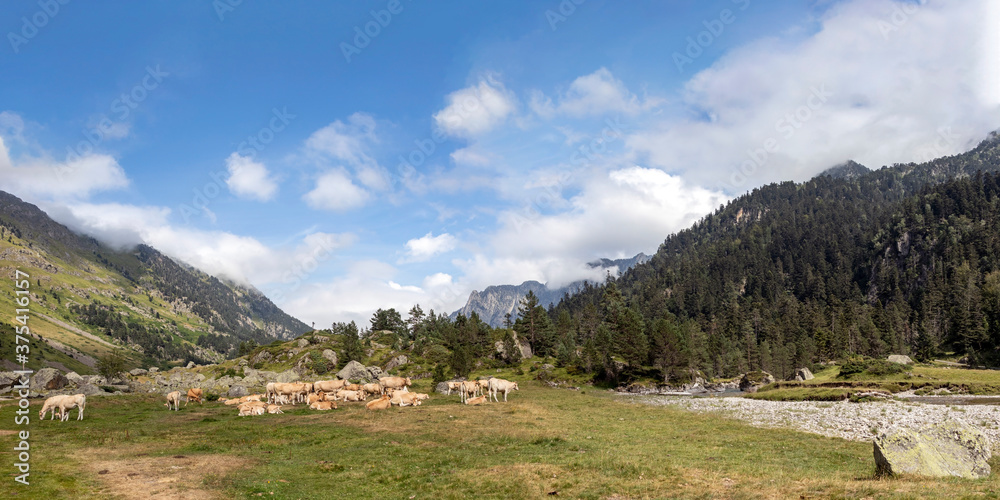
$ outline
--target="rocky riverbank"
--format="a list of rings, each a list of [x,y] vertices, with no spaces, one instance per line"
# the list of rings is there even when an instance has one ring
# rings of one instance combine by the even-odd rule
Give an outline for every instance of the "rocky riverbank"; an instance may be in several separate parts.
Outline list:
[[[890,424],[916,429],[947,421],[959,421],[975,428],[987,435],[994,450],[1000,450],[1000,405],[969,404],[953,406],[894,400],[861,403],[841,402],[776,402],[734,397],[686,397],[621,395],[624,400],[655,406],[671,406],[697,412],[714,413],[746,422],[753,426],[767,428],[785,428],[856,441],[872,441],[879,429]]]

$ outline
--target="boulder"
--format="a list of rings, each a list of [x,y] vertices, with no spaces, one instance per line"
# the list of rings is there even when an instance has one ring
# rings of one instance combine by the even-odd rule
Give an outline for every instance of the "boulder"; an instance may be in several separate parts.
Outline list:
[[[85,383],[76,388],[73,394],[85,394],[86,396],[90,396],[102,394],[106,394],[103,390],[96,386],[89,384]]]
[[[42,391],[59,390],[66,386],[70,381],[57,370],[53,368],[47,367],[39,370],[31,377],[30,386],[31,390]]]
[[[756,392],[759,388],[774,382],[775,378],[770,373],[762,371],[755,371],[744,374],[739,383],[739,389],[744,392]]]
[[[321,352],[322,357],[329,361],[332,365],[336,366],[338,363],[338,357],[335,351],[328,349],[326,349]]]
[[[798,381],[805,381],[810,380],[816,378],[809,369],[805,367],[799,368],[794,371],[793,375],[789,380]]]
[[[239,366],[244,366],[244,367],[248,365],[248,363],[247,359],[240,359],[238,363]]]
[[[908,474],[938,477],[956,476],[973,479],[984,478],[990,476],[991,470],[988,460],[992,455],[988,439],[982,432],[953,420],[948,420],[941,423],[923,427],[918,430],[894,426],[884,429],[875,437],[873,449],[877,472],[882,475]]]
[[[140,376],[145,375],[149,372],[148,371],[140,368],[136,368],[130,371],[129,370],[129,374],[133,376]]]
[[[357,382],[368,377],[368,372],[365,366],[358,361],[352,360],[342,369],[337,373],[337,377],[341,379],[350,380],[353,382]]]
[[[189,362],[186,366],[187,369],[192,369],[196,367],[197,365],[193,361],[189,361]]]
[[[385,369],[387,372],[396,368],[404,365],[408,363],[409,361],[407,356],[402,354],[394,357],[386,364]]]
[[[553,364],[545,363],[547,364],[542,364],[540,367],[541,370],[546,370],[550,371],[555,369],[555,367]]]
[[[87,383],[85,379],[81,376],[75,372],[70,371],[65,375],[68,381],[72,384],[79,386],[85,385]]]
[[[254,366],[258,366],[264,363],[271,361],[273,359],[273,355],[270,352],[262,350],[251,358],[250,359],[250,363]]]
[[[315,335],[314,337],[313,335],[313,340],[317,343],[324,343],[329,341],[329,337],[325,336]]]
[[[297,342],[297,346],[300,348],[304,348],[308,346],[310,344],[309,340],[304,338],[300,338]]]
[[[157,367],[150,367],[148,370],[149,373],[155,373],[159,371],[159,368]]]
[[[905,355],[891,355],[887,357],[887,361],[894,363],[906,365],[913,364],[913,362],[911,358]]]
[[[18,375],[13,372],[0,372],[0,389],[10,388],[19,383],[19,379]]]
[[[529,344],[525,343],[524,344],[520,344],[520,348],[522,356],[522,359],[528,359],[533,357],[533,353]]]
[[[248,395],[249,393],[246,387],[242,385],[234,385],[229,388],[227,393],[227,397],[232,398],[240,398]]]
[[[447,382],[439,382],[435,387],[434,391],[437,393],[444,394],[448,394],[448,387]]]
[[[275,382],[284,383],[288,383],[296,381],[300,379],[300,375],[293,370],[287,370],[280,373],[275,377]]]
[[[370,366],[365,368],[367,373],[366,379],[370,381],[377,381],[381,377],[385,376],[385,374],[381,368],[377,366]]]

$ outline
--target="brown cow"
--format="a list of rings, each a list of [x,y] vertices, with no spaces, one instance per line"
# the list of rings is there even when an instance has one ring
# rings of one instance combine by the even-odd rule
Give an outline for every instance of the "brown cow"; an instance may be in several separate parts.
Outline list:
[[[390,408],[391,404],[390,397],[386,395],[387,396],[383,396],[379,399],[366,403],[366,408],[373,411],[378,410],[385,410]]]
[[[192,388],[187,391],[185,406],[193,400],[203,404],[203,390],[200,388]]]

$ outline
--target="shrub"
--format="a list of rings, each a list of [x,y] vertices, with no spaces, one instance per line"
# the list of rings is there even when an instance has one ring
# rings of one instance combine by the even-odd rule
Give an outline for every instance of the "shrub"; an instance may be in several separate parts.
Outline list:
[[[205,400],[209,402],[213,402],[217,401],[220,397],[220,395],[219,394],[211,393],[207,393],[205,396]]]

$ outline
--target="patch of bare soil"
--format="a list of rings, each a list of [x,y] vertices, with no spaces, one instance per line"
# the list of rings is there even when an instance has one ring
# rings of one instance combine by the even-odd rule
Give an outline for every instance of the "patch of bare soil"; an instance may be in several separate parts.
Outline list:
[[[236,469],[250,465],[248,460],[226,455],[175,455],[161,457],[137,456],[111,460],[94,460],[98,457],[81,457],[89,472],[95,476],[107,489],[101,493],[128,499],[173,499],[202,500],[226,498],[222,492],[205,485],[205,479],[221,477]]]

